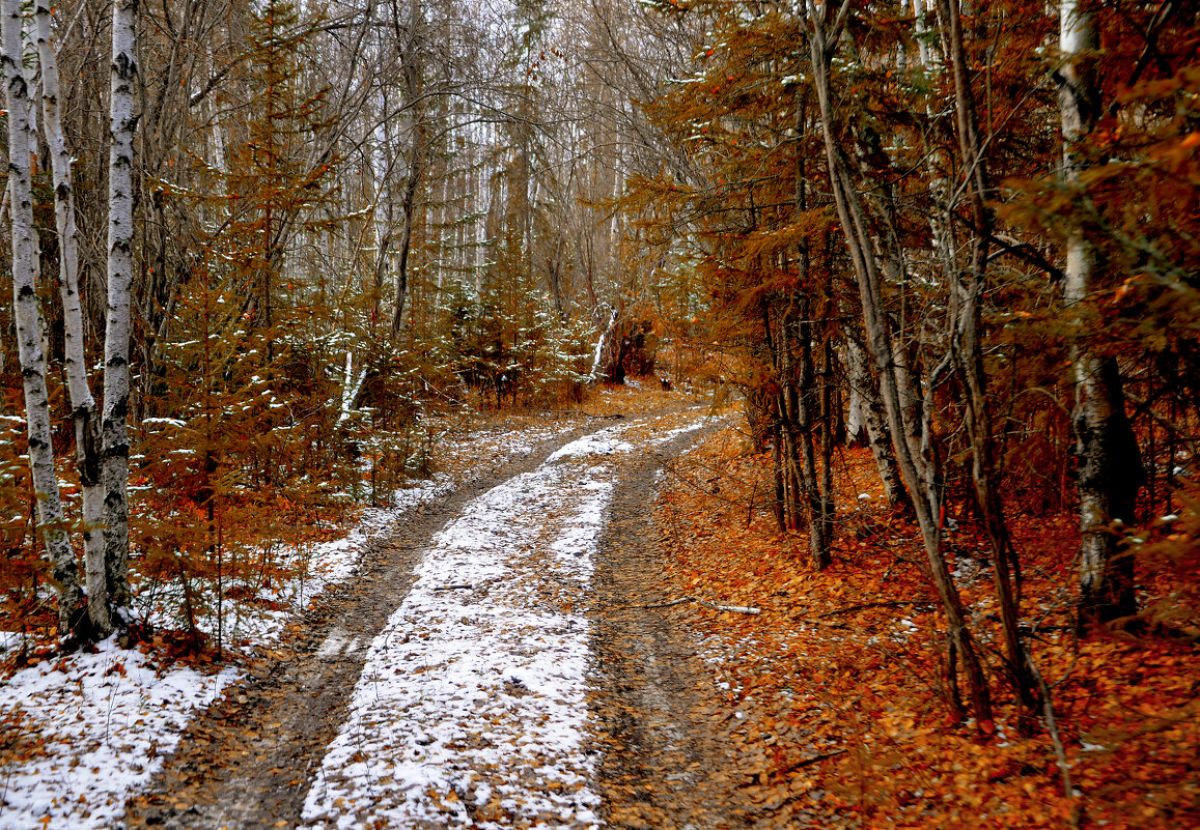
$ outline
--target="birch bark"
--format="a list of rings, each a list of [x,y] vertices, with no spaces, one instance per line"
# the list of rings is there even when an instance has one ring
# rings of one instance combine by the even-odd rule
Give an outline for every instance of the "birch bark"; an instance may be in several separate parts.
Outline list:
[[[1113,358],[1096,353],[1081,336],[1073,346],[1075,397],[1074,423],[1080,466],[1078,484],[1081,531],[1079,627],[1083,629],[1136,612],[1132,559],[1120,551],[1120,540],[1113,525],[1133,523],[1136,499],[1144,474],[1135,437],[1126,415],[1119,370]],[[1093,131],[1099,110],[1100,93],[1089,64],[1097,45],[1092,17],[1077,0],[1062,0],[1060,7],[1060,48],[1063,62],[1058,74],[1062,132],[1064,141],[1063,180],[1066,187],[1077,187],[1086,166],[1079,149]],[[1095,255],[1077,219],[1068,229],[1063,298],[1082,332],[1088,324],[1084,308],[1092,293]]]
[[[100,485],[100,438],[96,407],[88,379],[81,299],[79,292],[79,243],[70,152],[67,147],[60,111],[60,83],[56,52],[52,42],[50,1],[37,0],[35,7],[36,40],[42,79],[42,111],[44,131],[49,149],[55,191],[55,215],[59,246],[59,285],[64,317],[64,364],[76,440],[76,459],[82,490],[84,556],[89,617],[96,630],[103,634],[111,630],[104,557],[104,542],[102,530],[104,493]]]
[[[138,73],[135,32],[138,0],[118,0],[113,4],[109,175],[108,282],[105,347],[104,399],[101,430],[102,440],[102,484],[105,493],[104,508],[106,578],[110,602],[119,616],[128,605],[128,505],[127,500],[129,441],[127,424],[130,390],[130,293],[132,277],[133,197],[133,140],[137,122],[134,104],[134,84]]]
[[[9,160],[9,187],[14,313],[26,413],[29,463],[36,502],[37,517],[52,570],[52,578],[58,594],[59,635],[70,636],[79,632],[86,617],[77,564],[66,527],[54,461],[43,335],[36,290],[40,252],[34,224],[30,161],[35,142],[29,114],[29,92],[22,65],[22,0],[1,0],[0,5],[0,62],[3,66],[6,98]]]

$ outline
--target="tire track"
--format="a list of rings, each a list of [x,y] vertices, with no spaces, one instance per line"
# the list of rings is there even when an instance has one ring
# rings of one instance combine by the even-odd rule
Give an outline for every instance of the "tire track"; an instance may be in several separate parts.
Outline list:
[[[247,677],[230,687],[183,735],[177,752],[167,759],[150,788],[128,803],[125,821],[129,828],[157,827],[202,830],[226,828],[289,828],[297,825],[311,780],[345,716],[349,697],[361,673],[368,645],[404,598],[412,584],[416,565],[433,536],[471,500],[502,482],[537,468],[552,452],[590,429],[580,426],[538,444],[526,458],[504,463],[461,484],[452,495],[417,508],[365,554],[359,577],[327,591],[270,652],[270,658],[256,661]]]

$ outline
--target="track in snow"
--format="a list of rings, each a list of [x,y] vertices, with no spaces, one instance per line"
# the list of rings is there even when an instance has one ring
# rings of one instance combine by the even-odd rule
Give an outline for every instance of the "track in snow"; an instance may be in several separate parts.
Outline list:
[[[604,602],[613,602],[615,549],[606,527],[615,491],[622,494],[620,512],[648,516],[654,480],[665,455],[677,452],[688,439],[682,430],[656,431],[655,418],[642,418],[578,438],[546,442],[530,460],[511,465],[402,526],[380,549],[365,577],[333,602],[277,659],[230,693],[195,724],[156,782],[154,791],[130,803],[130,826],[347,828],[354,827],[594,827],[630,812],[608,800],[646,796],[614,781],[660,774],[659,763],[600,756],[616,695],[625,711],[646,704],[648,722],[659,725],[691,692],[679,684],[700,680],[663,662],[693,659],[680,632],[660,631],[649,644],[636,644],[637,667],[625,660],[599,671],[592,651],[609,661],[615,644],[611,617],[593,603],[594,560],[604,539]],[[713,763],[713,754],[695,732],[704,728],[683,718],[671,743],[691,758]],[[680,801],[690,827],[720,826]],[[676,786],[665,788],[666,806],[689,795]],[[634,556],[626,565],[642,571],[646,563]],[[650,746],[629,746],[634,751],[660,755]]]

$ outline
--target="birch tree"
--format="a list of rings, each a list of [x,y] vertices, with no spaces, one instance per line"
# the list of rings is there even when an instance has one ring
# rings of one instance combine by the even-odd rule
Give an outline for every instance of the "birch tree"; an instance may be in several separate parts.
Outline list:
[[[1132,559],[1120,551],[1119,526],[1133,524],[1136,499],[1144,474],[1135,437],[1126,415],[1119,369],[1114,358],[1099,353],[1080,335],[1072,345],[1075,392],[1074,425],[1079,460],[1078,489],[1081,530],[1079,620],[1081,629],[1136,612]],[[1082,149],[1094,128],[1101,109],[1100,92],[1091,65],[1098,44],[1092,18],[1080,0],[1062,0],[1060,7],[1060,44],[1062,63],[1058,73],[1063,149],[1062,179],[1067,188],[1078,187],[1086,168]],[[1068,217],[1064,290],[1064,298],[1081,332],[1087,328],[1088,316],[1086,310],[1098,261],[1078,218]]]
[[[85,616],[76,558],[67,531],[56,473],[46,375],[46,359],[36,287],[39,263],[39,247],[34,224],[30,158],[36,143],[29,117],[30,98],[22,61],[22,5],[20,0],[4,0],[0,6],[0,61],[3,65],[6,98],[9,160],[9,189],[14,309],[26,415],[29,463],[37,507],[37,515],[51,565],[51,575],[58,593],[58,620],[60,636],[80,633]]]
[[[138,8],[137,0],[118,0],[113,4],[110,127],[108,255],[108,281],[105,350],[104,397],[102,420],[102,485],[104,489],[104,529],[106,576],[109,598],[118,615],[128,604],[128,566],[129,542],[127,497],[129,444],[127,423],[130,395],[130,300],[133,266],[133,140],[136,127],[134,84],[138,74],[135,33]]]
[[[51,12],[49,0],[37,0],[35,7],[36,41],[41,72],[43,129],[49,149],[54,184],[55,216],[59,247],[59,286],[63,307],[64,365],[73,420],[76,445],[76,461],[82,489],[83,535],[88,612],[94,627],[102,633],[111,629],[104,559],[104,539],[102,531],[104,494],[100,484],[100,438],[96,407],[88,379],[82,308],[79,289],[79,244],[71,160],[62,123],[58,61],[51,34]]]

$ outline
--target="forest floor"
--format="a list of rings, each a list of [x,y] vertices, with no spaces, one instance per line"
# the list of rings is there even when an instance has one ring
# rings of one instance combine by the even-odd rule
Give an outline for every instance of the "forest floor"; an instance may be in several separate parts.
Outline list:
[[[947,719],[934,598],[922,574],[916,530],[882,506],[866,453],[845,452],[835,565],[820,574],[809,569],[802,537],[777,532],[765,497],[769,459],[749,453],[738,431],[686,396],[625,388],[605,391],[577,412],[553,419],[535,416],[496,426],[489,442],[444,447],[447,475],[421,497],[375,521],[352,565],[343,563],[303,614],[280,623],[278,635],[227,668],[174,668],[109,650],[23,670],[0,689],[0,828],[128,826],[185,828],[590,827],[652,828],[933,827],[1051,827],[1079,823],[1113,827],[1199,827],[1197,649],[1178,636],[1122,632],[1081,642],[1066,634],[1070,600],[1059,591],[1069,567],[1070,527],[1065,518],[1021,522],[1015,532],[1029,559],[1026,601],[1038,609],[1037,658],[1055,695],[1074,794],[1067,798],[1046,730],[1019,736],[1011,702],[1002,697],[993,737]],[[947,543],[966,598],[980,619],[991,619],[988,580],[979,542],[964,523]],[[83,732],[89,698],[101,685],[102,733]],[[1152,608],[1160,583],[1146,579],[1143,598]],[[128,706],[116,693],[133,683]],[[25,708],[5,705],[25,693]]]
[[[736,794],[732,774],[718,790],[710,773],[728,766],[702,712],[718,699],[689,638],[644,602],[655,595],[650,569],[653,498],[664,464],[708,428],[704,410],[676,397],[623,391],[601,405],[609,420],[572,425],[535,444],[529,453],[458,485],[451,496],[424,505],[371,548],[356,579],[328,592],[286,636],[191,724],[148,788],[130,801],[125,818],[128,827],[293,827],[598,826],[724,826]],[[650,414],[618,414],[627,406]]]
[[[770,457],[748,451],[744,437],[728,428],[672,463],[654,515],[665,546],[659,558],[664,595],[700,599],[669,608],[675,627],[689,631],[722,698],[711,719],[740,778],[738,789],[750,806],[746,825],[760,827],[1046,828],[1051,827],[1169,828],[1200,827],[1200,607],[1200,550],[1181,557],[1138,558],[1140,616],[1081,640],[1073,623],[1078,519],[1070,512],[1035,512],[1014,502],[1012,532],[1023,562],[1023,613],[1034,658],[1052,696],[1065,773],[1041,712],[1025,735],[1004,678],[998,622],[985,536],[968,515],[953,515],[947,523],[945,548],[991,675],[997,715],[989,734],[950,716],[942,656],[944,631],[916,525],[886,507],[868,450],[848,448],[838,453],[838,520],[833,565],[817,573],[809,564],[805,534],[780,534],[769,507]],[[710,605],[756,606],[761,614],[718,613]]]

